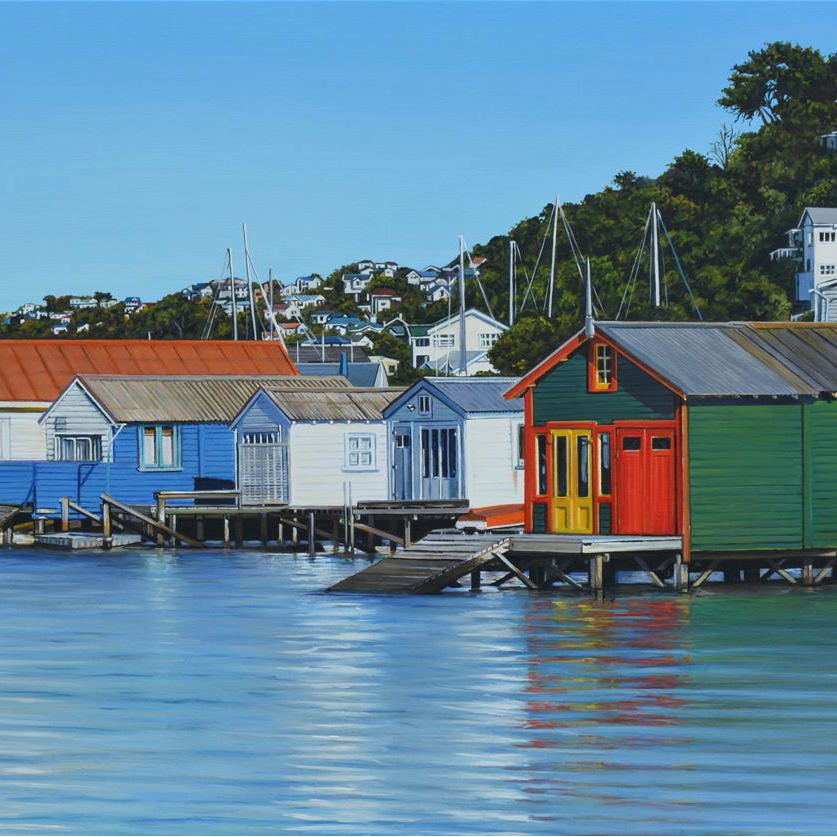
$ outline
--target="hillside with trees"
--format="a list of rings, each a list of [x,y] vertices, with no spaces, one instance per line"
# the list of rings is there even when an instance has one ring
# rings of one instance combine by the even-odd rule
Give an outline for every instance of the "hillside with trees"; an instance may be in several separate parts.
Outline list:
[[[750,53],[745,61],[733,67],[718,101],[731,117],[705,152],[685,148],[658,177],[627,171],[617,173],[610,185],[563,208],[583,254],[589,256],[599,318],[696,320],[696,309],[670,255],[663,262],[665,308],[655,308],[649,302],[647,265],[642,266],[627,311],[625,294],[651,202],[657,202],[701,314],[704,320],[787,319],[792,312],[793,261],[770,261],[769,252],[785,243],[784,231],[796,225],[804,205],[837,206],[837,154],[820,146],[819,136],[837,128],[837,54],[825,56],[815,49],[775,42]],[[549,242],[516,325],[490,350],[492,362],[504,374],[521,374],[578,329],[583,319],[583,284],[565,237],[559,227],[556,282],[551,318],[544,305],[549,275]],[[76,312],[66,336],[101,337],[200,337],[211,303],[174,293],[126,318],[121,303],[110,308]],[[552,204],[548,204],[538,214],[520,221],[511,230],[474,247],[473,255],[486,258],[479,272],[494,316],[503,321],[507,319],[509,239],[516,240],[530,273],[549,227]],[[420,291],[399,271],[395,277],[375,276],[369,288],[388,287],[402,294],[402,302],[390,312],[412,322],[432,322],[447,314],[448,302],[427,305]],[[357,263],[333,269],[324,282],[325,308],[349,315],[359,314],[354,298],[343,293],[341,275],[355,271]],[[51,324],[43,319],[6,323],[0,330],[1,337],[51,336]],[[467,303],[481,309],[486,307],[474,282],[468,284]],[[230,319],[220,316],[213,331],[214,338],[231,336]],[[305,317],[313,334],[320,333],[306,309]],[[48,297],[47,301],[57,309],[66,298]],[[406,348],[399,355],[408,364]],[[459,306],[454,292],[453,311]]]

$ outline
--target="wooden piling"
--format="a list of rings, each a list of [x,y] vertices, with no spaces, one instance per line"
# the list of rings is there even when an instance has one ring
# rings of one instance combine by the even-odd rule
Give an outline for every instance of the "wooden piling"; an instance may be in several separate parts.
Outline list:
[[[166,498],[158,494],[157,498],[156,515],[156,519],[159,523],[166,524]],[[156,540],[157,546],[161,547],[165,546],[165,538],[163,532],[158,530]]]
[[[590,556],[588,569],[589,581],[589,586],[592,593],[597,596],[603,593],[604,587],[604,564],[605,556],[601,554]]]
[[[307,533],[308,543],[308,553],[310,558],[314,558],[316,554],[316,543],[315,520],[315,513],[311,510],[308,515],[308,529]]]
[[[268,544],[268,518],[267,513],[262,513],[260,516],[260,535],[263,548],[266,548]]]
[[[675,559],[673,581],[676,592],[687,592],[689,585],[689,565],[683,562],[682,558],[682,554],[678,553]]]
[[[480,570],[475,570],[470,573],[471,591],[479,591],[481,587],[481,574]]]
[[[107,502],[103,502],[101,506],[102,528],[103,541],[102,543],[103,549],[108,550],[112,548],[113,539],[112,538],[111,511],[111,505]]]
[[[242,518],[239,514],[238,516],[236,516],[234,524],[235,528],[235,543],[238,548],[243,547],[243,522]]]
[[[813,563],[809,561],[804,561],[802,567],[802,584],[808,586],[814,586],[815,582],[815,576]]]
[[[226,550],[230,548],[230,523],[229,516],[224,515],[223,520],[223,546]]]
[[[61,532],[68,532],[70,528],[69,507],[69,497],[65,496],[61,498]]]
[[[196,518],[196,537],[198,541],[205,542],[205,527],[204,518],[200,516]]]

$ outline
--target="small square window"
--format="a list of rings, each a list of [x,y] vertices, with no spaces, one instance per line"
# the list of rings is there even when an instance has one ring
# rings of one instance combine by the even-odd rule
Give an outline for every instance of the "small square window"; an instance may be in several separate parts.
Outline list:
[[[418,414],[424,416],[429,416],[431,413],[431,398],[427,395],[420,395],[418,398]]]
[[[347,434],[345,441],[345,469],[350,470],[366,470],[375,467],[375,460],[374,437],[370,434]]]

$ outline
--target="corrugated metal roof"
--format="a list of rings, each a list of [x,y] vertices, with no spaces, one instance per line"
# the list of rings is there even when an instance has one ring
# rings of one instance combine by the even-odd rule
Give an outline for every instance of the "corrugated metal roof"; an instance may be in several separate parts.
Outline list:
[[[804,211],[809,214],[814,224],[837,224],[837,208],[831,207],[806,207]]]
[[[113,419],[120,422],[230,422],[259,388],[280,386],[297,390],[318,389],[328,386],[336,389],[349,387],[348,381],[343,377],[261,376],[79,376],[80,382]]]
[[[350,362],[365,362],[369,360],[368,354],[362,347],[356,346],[352,349],[349,345],[337,346],[304,344],[295,344],[288,349],[293,362],[310,363],[319,363],[323,362],[330,363],[339,362],[341,353],[346,353]]]
[[[383,411],[392,401],[404,392],[404,388],[387,388],[365,389],[356,388],[345,389],[323,389],[300,391],[299,389],[275,388],[265,389],[266,393],[276,405],[292,420],[310,421],[358,421],[381,420]]]
[[[695,396],[795,396],[837,391],[837,328],[828,324],[753,323],[638,323],[608,322],[596,324],[596,329],[619,344],[631,355],[654,370],[684,394]]]
[[[373,387],[376,383],[380,368],[380,362],[348,362],[347,377],[351,385],[357,387]],[[340,375],[340,363],[299,363],[298,368],[301,375],[310,376],[328,376]]]
[[[279,341],[160,340],[24,340],[0,340],[0,401],[21,401],[52,402],[76,375],[89,374],[122,375],[294,375],[296,370]]]
[[[503,394],[517,381],[514,377],[471,377],[454,378],[446,377],[429,377],[425,380],[468,413],[504,413],[523,412],[523,402],[519,399],[506,401]]]

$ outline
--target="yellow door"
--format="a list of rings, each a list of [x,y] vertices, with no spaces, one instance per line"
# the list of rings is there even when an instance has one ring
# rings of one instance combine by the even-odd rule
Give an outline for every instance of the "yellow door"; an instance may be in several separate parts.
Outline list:
[[[556,533],[593,533],[592,464],[591,432],[586,430],[562,429],[552,431],[553,465],[552,531]]]

